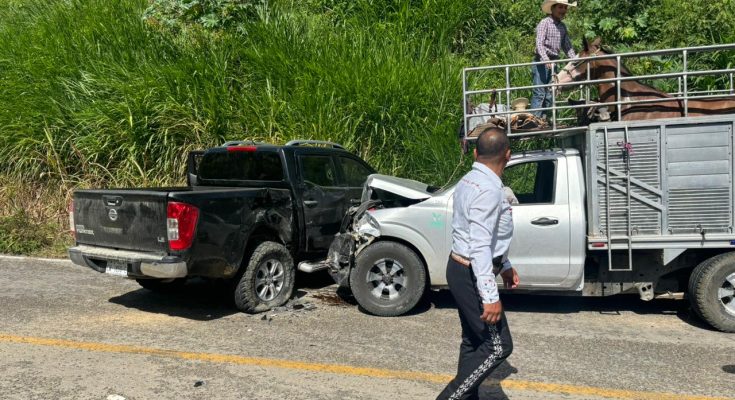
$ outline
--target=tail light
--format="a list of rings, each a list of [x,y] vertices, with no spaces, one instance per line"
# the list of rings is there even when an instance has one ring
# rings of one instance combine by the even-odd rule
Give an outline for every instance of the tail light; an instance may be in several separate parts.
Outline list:
[[[76,240],[76,232],[74,220],[74,205],[73,201],[74,200],[70,201],[68,206],[69,222],[70,227],[69,225],[70,232],[74,237]]]
[[[227,151],[231,153],[236,152],[253,152],[257,151],[257,147],[255,146],[229,146],[228,148],[227,146]]]
[[[185,203],[173,202],[169,202],[167,206],[167,233],[170,250],[186,250],[191,246],[196,228],[199,212],[198,208]]]

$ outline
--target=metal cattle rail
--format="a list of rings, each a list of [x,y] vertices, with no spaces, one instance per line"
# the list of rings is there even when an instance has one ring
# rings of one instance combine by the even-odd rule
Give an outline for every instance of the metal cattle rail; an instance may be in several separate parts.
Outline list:
[[[509,123],[505,124],[509,137],[525,137],[543,135],[557,136],[582,132],[587,130],[587,126],[569,126],[562,123],[570,119],[561,117],[564,111],[591,107],[609,106],[617,109],[617,121],[621,120],[621,106],[625,105],[661,102],[661,99],[638,100],[621,100],[621,82],[637,80],[678,79],[678,90],[670,94],[672,101],[681,100],[684,105],[684,117],[688,116],[688,100],[720,98],[724,96],[735,95],[735,68],[700,70],[690,70],[690,55],[696,53],[712,53],[718,51],[735,51],[735,44],[717,45],[599,55],[574,59],[575,62],[604,59],[615,59],[618,65],[615,79],[591,79],[588,67],[586,80],[561,84],[553,83],[542,85],[526,85],[516,86],[512,84],[511,77],[521,73],[530,83],[530,69],[548,62],[544,61],[493,66],[467,68],[463,69],[463,102],[464,114],[463,121],[465,129],[464,136],[465,140],[475,140],[469,136],[471,119],[496,117],[510,120],[510,116],[519,112],[510,109],[512,101],[518,97],[517,92],[522,91],[529,92],[536,88],[551,88],[552,102],[551,107],[543,107],[524,110],[524,112],[545,111],[549,113],[549,129],[518,132],[513,132]],[[638,59],[656,57],[665,55],[681,55],[681,70],[676,72],[631,76],[621,76],[622,60],[634,58]],[[589,100],[592,86],[603,83],[615,83],[617,91],[616,101],[590,104],[571,104],[567,101],[557,101],[557,89],[579,88],[585,99]],[[697,90],[690,87],[689,78],[700,76],[727,76],[725,88],[706,90]],[[499,93],[502,110],[476,113],[471,108],[472,100],[477,97],[494,95]],[[504,85],[490,88],[476,88],[471,84],[472,80],[483,81],[477,74],[501,74],[504,78]],[[551,60],[553,76],[559,71],[558,65],[567,63],[572,60]]]

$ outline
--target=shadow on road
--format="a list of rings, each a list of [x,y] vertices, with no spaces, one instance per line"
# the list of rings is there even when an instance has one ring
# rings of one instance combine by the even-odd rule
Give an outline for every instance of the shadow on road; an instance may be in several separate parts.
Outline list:
[[[202,321],[219,319],[239,312],[235,306],[231,287],[227,282],[220,280],[211,280],[196,278],[192,278],[181,287],[168,293],[159,293],[141,288],[109,299],[109,302],[146,312],[155,313]],[[297,274],[294,294],[294,298],[301,298],[310,291],[326,287],[334,283],[326,272],[323,274],[319,273],[309,274]]]
[[[231,298],[233,296],[227,294],[225,285],[221,282],[193,279],[181,287],[168,293],[160,293],[141,288],[110,299],[109,302],[146,312],[162,314],[201,321],[218,319],[238,312]]]
[[[600,314],[617,315],[624,311],[642,315],[674,315],[686,323],[699,328],[709,330],[714,330],[691,312],[689,301],[659,299],[646,302],[641,300],[637,295],[620,295],[605,297],[587,297],[538,295],[503,293],[501,296],[505,310],[513,312],[549,314],[569,314],[581,312],[596,312]],[[426,312],[433,307],[441,309],[447,308],[456,309],[451,293],[447,290],[430,291],[430,294],[411,312],[415,314]]]
[[[480,387],[480,398],[490,400],[508,400],[509,398],[502,389],[501,385],[501,381],[518,372],[519,371],[507,361],[505,361],[498,366]]]

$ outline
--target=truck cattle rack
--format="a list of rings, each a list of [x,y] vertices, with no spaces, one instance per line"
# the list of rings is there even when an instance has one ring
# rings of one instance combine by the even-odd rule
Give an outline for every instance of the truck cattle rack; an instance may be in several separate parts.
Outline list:
[[[670,87],[676,87],[676,91],[666,91],[668,101],[680,101],[684,106],[682,118],[689,118],[688,101],[719,98],[735,95],[735,68],[691,70],[692,65],[696,65],[696,57],[712,58],[723,53],[735,54],[735,44],[716,45],[611,54],[601,54],[590,57],[551,61],[553,77],[562,70],[563,66],[571,61],[577,64],[594,60],[611,59],[617,61],[617,69],[614,79],[592,79],[590,68],[586,68],[586,79],[565,83],[552,83],[544,85],[513,84],[519,81],[531,83],[531,69],[548,62],[535,62],[467,68],[463,70],[463,112],[464,140],[471,141],[477,139],[470,136],[472,128],[494,117],[509,121],[512,115],[520,112],[511,109],[512,102],[519,97],[531,98],[532,91],[537,88],[551,88],[551,106],[523,110],[524,113],[547,112],[547,129],[513,131],[509,123],[505,123],[509,138],[524,138],[536,136],[568,136],[588,131],[588,125],[578,126],[576,115],[577,110],[592,107],[610,107],[612,121],[621,121],[622,105],[660,103],[663,99],[631,100],[621,96],[621,85],[627,81],[656,81],[667,80]],[[679,66],[672,72],[625,76],[621,71],[625,61],[653,64],[660,62],[662,56],[679,57],[673,63]],[[613,83],[618,94],[613,102],[589,103],[597,84]],[[581,104],[559,99],[558,90],[571,89],[588,103]],[[493,95],[498,97],[497,110],[491,110],[472,107]],[[715,76],[705,89],[697,89],[692,80]],[[711,87],[712,82],[717,83],[717,87]]]
[[[464,141],[476,140],[470,135],[473,129],[490,118],[503,119],[510,139],[540,137],[554,138],[557,146],[577,149],[583,161],[587,208],[587,248],[591,251],[605,251],[607,268],[611,272],[633,272],[636,251],[661,251],[664,265],[687,249],[722,249],[735,247],[735,163],[732,158],[735,147],[735,113],[730,110],[707,116],[690,116],[689,101],[735,96],[735,68],[719,69],[692,69],[697,57],[711,58],[735,53],[735,44],[726,44],[617,54],[599,54],[592,57],[552,61],[554,76],[559,66],[574,61],[566,69],[594,60],[611,59],[615,61],[615,77],[611,79],[592,79],[591,67],[585,68],[586,78],[567,83],[554,82],[547,85],[513,85],[513,81],[531,82],[530,69],[546,62],[537,62],[470,68],[463,70]],[[631,100],[621,88],[625,82],[635,80],[645,84],[668,79],[663,85],[676,91],[660,91],[665,102],[680,102],[681,117],[625,120],[623,106],[661,102],[663,98]],[[663,56],[679,58],[678,71],[643,75],[628,73],[623,63],[627,60],[649,60],[649,68]],[[513,131],[509,122],[513,114],[546,111],[548,127],[534,130]],[[511,110],[514,99],[531,95],[532,90],[540,87],[551,88],[551,107]],[[590,107],[610,107],[610,120],[582,125],[577,123],[576,110]],[[614,101],[589,103],[599,84],[611,84],[615,94]],[[497,110],[485,105],[484,111],[477,112],[472,105],[491,96],[497,100]],[[559,100],[558,89],[573,89],[572,94],[581,97],[579,101]],[[697,87],[695,80],[710,76],[706,90]],[[478,88],[482,83],[503,81],[501,86]]]

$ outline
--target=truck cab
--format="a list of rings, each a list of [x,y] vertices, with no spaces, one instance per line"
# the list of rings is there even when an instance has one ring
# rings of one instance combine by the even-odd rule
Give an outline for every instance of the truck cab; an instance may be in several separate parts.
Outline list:
[[[78,190],[74,192],[70,220],[76,244],[68,250],[72,262],[100,272],[136,280],[144,288],[156,291],[167,291],[191,277],[231,280],[236,304],[244,312],[258,312],[282,305],[291,297],[297,266],[325,256],[333,237],[339,230],[342,216],[351,205],[359,204],[363,182],[374,170],[363,160],[333,142],[293,141],[281,146],[252,142],[229,142],[222,146],[191,154],[188,159],[187,187],[177,187]]]
[[[518,201],[513,207],[514,235],[509,257],[513,265],[524,277],[521,287],[548,290],[581,290],[584,282],[584,267],[586,256],[586,224],[584,175],[579,150],[565,149],[522,153],[511,159],[502,178],[504,184],[512,189]]]

